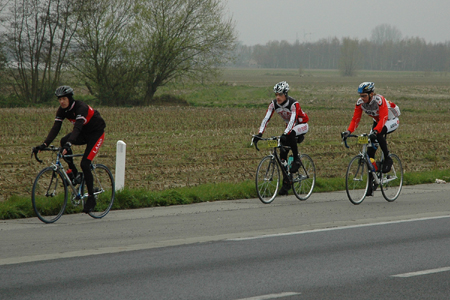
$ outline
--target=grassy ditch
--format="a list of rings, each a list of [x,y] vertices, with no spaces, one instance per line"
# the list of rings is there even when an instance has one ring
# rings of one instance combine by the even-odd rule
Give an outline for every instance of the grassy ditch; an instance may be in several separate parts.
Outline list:
[[[160,191],[151,191],[144,189],[132,189],[126,188],[117,192],[112,210],[118,210],[151,207],[156,207],[176,205],[183,205],[221,200],[227,200],[257,198],[254,182],[249,180],[239,183],[210,183],[192,187],[187,187],[177,188]],[[0,202],[0,219],[12,219],[34,217],[35,215],[29,197],[19,196],[12,196],[8,201]],[[433,183],[437,177],[450,182],[450,170],[437,170],[417,173],[405,173],[404,185],[409,185],[425,183]],[[345,185],[344,178],[318,178],[316,182],[314,192],[308,201],[313,201],[317,193],[343,190]],[[79,213],[69,203],[64,214]],[[280,196],[278,201],[282,201],[283,196]]]

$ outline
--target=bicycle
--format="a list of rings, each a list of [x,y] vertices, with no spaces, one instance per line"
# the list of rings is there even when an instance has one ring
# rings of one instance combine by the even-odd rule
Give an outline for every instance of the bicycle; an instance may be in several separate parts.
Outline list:
[[[278,148],[285,147],[286,150],[291,148],[286,146],[282,146],[280,142],[280,136],[276,136],[269,138],[261,138],[260,141],[267,141],[269,148],[273,148],[272,152],[261,160],[257,168],[255,181],[256,183],[256,189],[259,199],[265,204],[271,203],[275,198],[280,186],[280,169],[284,178],[289,178],[289,183],[292,187],[294,193],[297,198],[302,201],[307,200],[311,195],[315,185],[316,177],[315,165],[311,157],[306,154],[299,155],[300,167],[296,173],[290,173],[290,164],[293,160],[293,156],[289,156],[289,162],[282,163],[277,150]],[[255,148],[259,151],[256,143]]]
[[[370,147],[376,148],[379,146],[377,141],[372,141],[367,133],[359,135],[349,135],[348,137],[357,138],[357,144],[362,145],[362,149],[360,153],[351,159],[346,172],[346,190],[349,200],[356,205],[362,203],[366,196],[370,184],[373,184],[374,192],[379,185],[384,198],[389,202],[394,202],[400,194],[403,183],[403,168],[400,160],[398,156],[390,153],[389,156],[394,163],[388,173],[383,173],[384,155],[382,152],[380,161],[376,165],[376,169],[370,159],[366,150]],[[345,144],[345,148],[349,148],[346,137],[341,132],[341,137]],[[373,177],[373,182],[369,183],[369,172]]]
[[[32,190],[32,202],[33,208],[38,218],[45,223],[53,223],[59,219],[65,211],[70,193],[70,199],[72,204],[75,208],[79,206],[84,207],[88,195],[83,174],[79,171],[80,177],[71,180],[69,176],[65,171],[60,158],[80,157],[84,154],[62,155],[59,148],[50,146],[41,151],[51,151],[56,154],[56,158],[52,165],[41,170],[38,174],[34,182]],[[105,165],[99,164],[91,164],[91,168],[94,179],[94,194],[97,203],[94,209],[88,213],[92,218],[99,219],[104,217],[110,210],[113,204],[115,195],[115,185],[112,173]],[[33,152],[36,160],[41,163],[37,152]],[[77,183],[80,186],[76,187]]]

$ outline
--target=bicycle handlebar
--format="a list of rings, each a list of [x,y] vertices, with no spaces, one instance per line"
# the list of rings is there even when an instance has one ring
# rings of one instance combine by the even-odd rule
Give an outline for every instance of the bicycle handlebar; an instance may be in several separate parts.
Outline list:
[[[356,135],[351,134],[346,137],[344,137],[344,132],[341,132],[341,137],[344,143],[346,148],[350,148],[347,143],[347,138],[350,137],[359,137]]]
[[[264,141],[271,140],[279,140],[280,136],[273,136],[275,137],[265,138],[259,137],[259,138],[258,142],[260,140]],[[252,135],[252,140],[250,145],[252,146],[253,144],[253,138],[257,136],[258,135]],[[254,144],[254,145],[256,149],[256,150],[260,151],[261,150],[257,147],[257,143]]]
[[[33,147],[31,156],[33,156],[34,155],[36,160],[40,163],[44,162],[40,159],[39,160],[38,153],[41,151],[60,151],[60,148],[52,146],[49,147],[45,148],[39,151],[34,147]]]
[[[44,162],[40,159],[39,160],[38,153],[41,151],[48,151],[59,152],[63,149],[59,147],[49,146],[39,151],[34,147],[33,147],[31,156],[33,156],[34,155],[36,160],[40,163]],[[61,155],[62,158],[66,158],[83,156],[83,154],[73,154],[69,155]]]

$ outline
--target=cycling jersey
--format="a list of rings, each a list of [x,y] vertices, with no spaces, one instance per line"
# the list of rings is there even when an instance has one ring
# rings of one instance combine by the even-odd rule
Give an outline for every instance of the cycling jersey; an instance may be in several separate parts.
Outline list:
[[[93,109],[88,105],[81,101],[74,100],[67,109],[59,108],[57,111],[54,124],[47,137],[44,142],[48,146],[57,136],[61,128],[63,120],[67,118],[74,126],[73,130],[67,141],[73,144],[76,142],[79,135],[88,136],[92,133],[100,132],[103,131],[106,125],[103,119],[98,111]]]
[[[272,116],[274,112],[278,113],[286,123],[286,128],[283,134],[289,134],[293,130],[296,125],[301,124],[307,123],[309,119],[307,115],[301,108],[299,103],[292,97],[288,96],[286,101],[283,104],[279,105],[275,99],[270,104],[268,108],[265,116],[260,126],[259,133],[264,133],[266,127]]]
[[[363,112],[373,118],[377,125],[374,129],[380,133],[385,125],[386,121],[396,119],[400,114],[400,110],[397,105],[387,100],[381,95],[374,95],[372,99],[369,103],[365,103],[360,97],[355,106],[354,114],[350,124],[347,131],[354,132],[358,126]]]

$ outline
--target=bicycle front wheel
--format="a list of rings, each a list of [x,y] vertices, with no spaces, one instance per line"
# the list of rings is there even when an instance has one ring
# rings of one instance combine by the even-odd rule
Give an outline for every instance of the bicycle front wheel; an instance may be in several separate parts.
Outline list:
[[[38,174],[33,185],[32,192],[32,206],[38,218],[45,223],[52,223],[58,220],[63,214],[67,204],[68,198],[68,191],[63,174],[59,170],[55,171],[52,167],[47,167]]]
[[[280,182],[280,172],[278,164],[273,156],[267,156],[262,159],[257,168],[256,177],[256,188],[259,199],[265,204],[271,203],[275,198],[277,194],[279,188]]]
[[[88,214],[94,218],[101,218],[105,216],[110,210],[113,204],[115,195],[115,185],[113,176],[111,172],[105,165],[99,164],[92,164],[92,171],[94,182],[94,195],[96,198],[96,207]]]
[[[369,177],[368,168],[365,160],[362,156],[358,155],[353,158],[350,162],[346,174],[346,191],[349,199],[352,203],[356,205],[362,203],[365,198],[368,189]]]
[[[392,202],[396,200],[401,192],[403,181],[403,170],[401,162],[398,156],[394,154],[390,154],[391,159],[393,160],[393,164],[390,172],[382,174],[381,189],[382,193],[384,197],[388,202]]]
[[[297,173],[293,173],[293,181],[292,185],[294,194],[298,199],[303,201],[308,199],[312,193],[315,185],[316,177],[315,165],[311,157],[306,154],[302,154],[300,157],[301,165]]]

